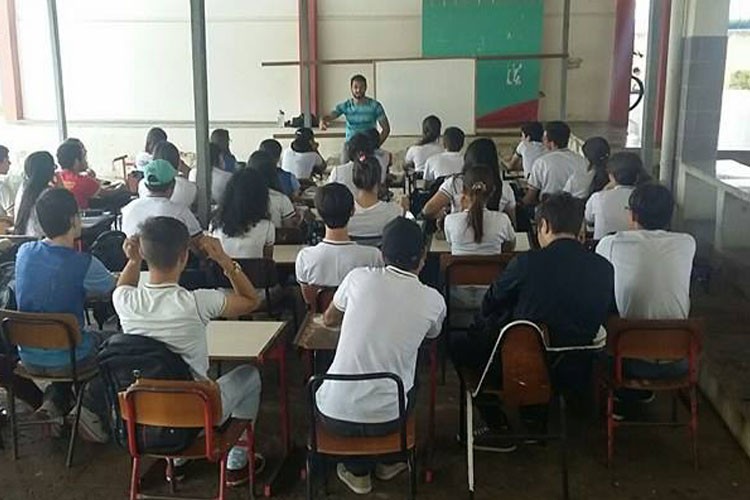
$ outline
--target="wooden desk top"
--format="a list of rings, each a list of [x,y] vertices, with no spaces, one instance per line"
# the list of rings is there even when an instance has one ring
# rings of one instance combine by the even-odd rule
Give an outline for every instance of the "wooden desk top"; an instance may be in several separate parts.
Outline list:
[[[525,252],[531,250],[528,234],[524,232],[516,232],[516,243],[515,252]],[[430,253],[450,253],[450,246],[445,239],[439,239],[433,236],[430,249]]]
[[[332,351],[336,349],[340,333],[340,329],[329,328],[324,325],[322,321],[322,314],[316,314],[314,315],[308,314],[293,343],[298,347],[307,350],[325,350]]]
[[[215,321],[210,322],[207,328],[207,336],[209,356],[211,360],[231,360],[236,361],[257,359],[269,350],[286,326],[286,322],[260,321]]]
[[[291,265],[295,264],[297,255],[301,249],[306,247],[308,245],[300,244],[283,244],[281,245],[274,245],[274,252],[273,256],[276,263],[282,265]]]

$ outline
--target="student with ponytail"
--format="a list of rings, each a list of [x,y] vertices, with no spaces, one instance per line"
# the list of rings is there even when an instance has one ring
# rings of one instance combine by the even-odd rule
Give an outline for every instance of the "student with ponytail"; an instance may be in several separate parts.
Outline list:
[[[24,162],[25,181],[16,196],[15,204],[16,208],[15,217],[15,234],[39,237],[44,237],[44,233],[39,223],[35,209],[36,201],[44,190],[52,186],[55,175],[55,164],[53,156],[48,151],[37,151],[29,155]]]
[[[353,160],[353,182],[358,191],[355,195],[354,213],[349,221],[348,228],[350,237],[363,239],[378,238],[382,236],[384,227],[392,220],[404,214],[405,208],[398,203],[382,201],[378,198],[381,175],[381,167],[377,159],[372,156],[368,156]]]
[[[584,172],[579,172],[570,177],[564,186],[563,191],[568,192],[577,198],[586,199],[593,194],[602,190],[606,187],[609,182],[609,175],[607,167],[607,163],[610,156],[610,146],[607,140],[602,137],[592,137],[585,141],[582,147],[582,151],[588,163],[588,169]]]
[[[414,170],[418,172],[424,172],[426,161],[432,156],[443,152],[444,150],[440,142],[441,131],[442,125],[440,120],[437,116],[431,115],[422,120],[422,136],[419,142],[408,149],[406,153],[404,161],[406,170]]]

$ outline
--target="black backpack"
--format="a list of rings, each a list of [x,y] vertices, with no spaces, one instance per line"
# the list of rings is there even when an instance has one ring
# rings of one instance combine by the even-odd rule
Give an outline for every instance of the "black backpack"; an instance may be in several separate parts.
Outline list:
[[[105,386],[105,390],[112,417],[112,434],[120,446],[127,449],[127,431],[120,414],[117,393],[126,390],[138,377],[169,380],[194,380],[193,376],[187,363],[160,341],[145,336],[118,333],[111,336],[100,347],[97,359]],[[198,428],[177,428],[137,425],[137,444],[139,453],[167,454],[180,452],[189,447],[202,429]]]

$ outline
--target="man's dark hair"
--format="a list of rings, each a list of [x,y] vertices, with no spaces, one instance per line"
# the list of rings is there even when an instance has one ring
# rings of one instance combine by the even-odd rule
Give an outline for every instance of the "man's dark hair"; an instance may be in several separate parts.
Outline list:
[[[420,262],[424,255],[425,247],[425,238],[422,230],[417,223],[402,216],[398,216],[384,226],[381,247],[384,261],[387,265],[391,265],[406,271],[415,271],[419,266]]]
[[[459,152],[463,147],[465,139],[465,134],[460,128],[456,127],[449,127],[444,130],[443,135],[443,140],[446,147],[448,151],[453,152]]]
[[[669,228],[674,210],[674,201],[671,192],[665,186],[652,182],[638,185],[631,194],[629,200],[629,207],[635,222],[645,229],[650,230],[664,230]]]
[[[209,147],[210,167],[217,167],[223,170],[223,165],[221,161],[221,156],[223,153],[220,147],[213,143],[209,143]]]
[[[373,155],[375,148],[372,142],[366,133],[356,133],[346,144],[346,149],[349,160],[352,161],[359,159],[361,157],[368,157]]]
[[[6,146],[0,145],[0,162],[1,162],[7,159],[9,155],[9,150]]]
[[[353,212],[354,208],[354,198],[349,188],[342,184],[338,183],[330,183],[318,188],[315,195],[315,206],[326,227],[333,229],[337,229],[346,227]]]
[[[570,193],[564,192],[557,192],[549,195],[545,197],[540,206],[537,215],[537,224],[540,225],[542,220],[546,220],[550,230],[554,234],[571,234],[578,235],[582,227],[585,204],[584,200],[574,197]]]
[[[144,151],[150,154],[154,154],[154,149],[159,142],[166,141],[168,138],[167,134],[162,128],[158,127],[152,127],[147,133]]]
[[[72,228],[72,218],[78,214],[78,206],[74,196],[71,192],[64,188],[51,188],[43,192],[37,200],[35,208],[39,223],[44,233],[47,238],[54,238],[65,234]]]
[[[380,134],[377,128],[371,128],[361,133],[368,137],[372,143],[372,147],[373,151],[378,149],[380,146]]]
[[[521,131],[524,136],[529,138],[530,141],[537,142],[541,142],[543,138],[544,128],[541,122],[535,121],[524,123],[521,127]]]
[[[190,237],[187,228],[184,223],[174,218],[163,216],[147,218],[140,226],[139,236],[141,251],[150,268],[160,269],[164,271],[174,269],[183,255],[187,252]]]
[[[274,164],[278,164],[282,151],[282,147],[278,140],[272,139],[265,139],[259,144],[258,150],[266,152],[271,158]]]
[[[83,161],[83,149],[80,142],[76,140],[71,140],[69,139],[60,144],[56,152],[57,161],[61,168],[68,170],[72,170],[75,164],[76,160]]]
[[[210,135],[210,142],[216,144],[222,148],[223,150],[225,147],[228,152],[228,148],[230,139],[229,131],[227,129],[219,128],[212,131]]]
[[[173,143],[166,141],[160,141],[153,148],[153,160],[162,159],[167,161],[177,170],[179,170],[181,160],[179,150]]]
[[[570,127],[564,121],[550,121],[544,126],[548,141],[552,142],[560,149],[567,148],[571,133]]]
[[[367,84],[366,78],[361,74],[357,74],[353,76],[352,76],[350,80],[350,86],[354,84],[355,81],[358,81],[365,85]]]
[[[607,163],[608,172],[612,174],[617,184],[625,186],[635,186],[638,182],[641,173],[643,169],[643,164],[639,155],[632,152],[619,152],[611,156]]]

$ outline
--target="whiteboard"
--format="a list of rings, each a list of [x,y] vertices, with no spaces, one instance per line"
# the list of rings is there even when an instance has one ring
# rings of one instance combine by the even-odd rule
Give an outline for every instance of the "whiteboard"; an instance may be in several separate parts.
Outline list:
[[[451,126],[458,126],[467,134],[473,134],[475,130],[475,62],[470,59],[443,59],[432,61],[398,61],[378,62],[375,66],[376,85],[375,96],[383,105],[391,126],[391,133],[395,135],[421,135],[421,123],[424,117],[433,114],[440,118],[444,128]]]

